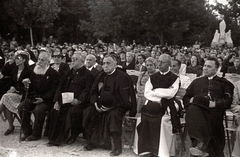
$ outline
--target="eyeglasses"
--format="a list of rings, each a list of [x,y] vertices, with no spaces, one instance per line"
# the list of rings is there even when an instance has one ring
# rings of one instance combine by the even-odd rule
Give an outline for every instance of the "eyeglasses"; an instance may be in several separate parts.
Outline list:
[[[23,58],[20,56],[15,57],[15,61],[17,58],[18,60],[22,60]]]

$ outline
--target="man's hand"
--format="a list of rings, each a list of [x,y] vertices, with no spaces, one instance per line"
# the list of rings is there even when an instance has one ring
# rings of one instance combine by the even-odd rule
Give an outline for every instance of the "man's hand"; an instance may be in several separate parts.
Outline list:
[[[28,88],[30,83],[31,83],[30,79],[28,78],[25,79],[21,82],[24,84],[25,88]]]
[[[107,108],[109,107],[101,106],[100,110],[101,109],[103,111],[108,111],[114,107]]]
[[[16,91],[15,87],[11,86],[11,88],[6,92],[8,93],[12,93],[16,92]]]
[[[71,103],[71,105],[79,105],[80,104],[78,100],[77,99],[73,99]]]
[[[43,102],[43,99],[41,98],[35,98],[36,101],[32,102],[35,104],[38,104]]]
[[[60,106],[58,102],[55,103],[53,108],[58,111],[60,110]]]
[[[209,108],[214,108],[216,105],[215,101],[209,101]]]
[[[2,75],[1,71],[0,74],[0,79],[1,79],[5,76],[3,75]]]
[[[103,112],[98,106],[96,101],[94,104],[97,111],[101,113],[102,112]]]
[[[192,97],[189,102],[190,103],[192,103],[194,98],[195,97]]]

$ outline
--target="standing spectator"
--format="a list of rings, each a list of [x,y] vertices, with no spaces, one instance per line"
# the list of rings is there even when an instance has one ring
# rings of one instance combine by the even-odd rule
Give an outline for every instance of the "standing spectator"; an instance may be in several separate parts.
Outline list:
[[[31,74],[30,78],[24,79],[23,82],[25,86],[29,86],[29,91],[27,96],[27,100],[21,103],[18,107],[18,111],[22,121],[22,127],[24,135],[21,139],[22,140],[33,141],[40,139],[42,135],[42,129],[46,113],[46,111],[49,111],[53,106],[53,97],[59,81],[59,74],[53,69],[50,66],[51,55],[45,51],[42,50],[39,55],[38,60],[32,74]],[[30,120],[32,111],[35,119],[33,126],[33,129],[31,125]],[[23,117],[21,116],[24,115]]]
[[[195,156],[206,156],[209,154],[210,157],[225,157],[223,152],[225,144],[225,139],[223,121],[223,117],[227,108],[229,108],[232,102],[233,91],[234,85],[224,78],[221,78],[216,75],[219,67],[219,63],[216,58],[208,58],[205,63],[203,68],[204,76],[194,80],[187,89],[185,94],[183,98],[183,102],[186,109],[186,120],[187,130],[193,144],[193,148],[190,148],[190,153]]]

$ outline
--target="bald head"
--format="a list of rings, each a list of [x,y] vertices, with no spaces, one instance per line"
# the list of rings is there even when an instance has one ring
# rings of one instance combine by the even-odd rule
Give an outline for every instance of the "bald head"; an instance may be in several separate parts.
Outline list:
[[[93,65],[94,67],[94,65],[96,62],[96,57],[94,55],[90,54],[86,56],[86,58],[85,63],[87,68],[91,68]]]
[[[162,72],[167,72],[169,69],[171,65],[171,56],[167,54],[164,54],[160,55],[158,59],[158,64],[157,62],[159,70]]]

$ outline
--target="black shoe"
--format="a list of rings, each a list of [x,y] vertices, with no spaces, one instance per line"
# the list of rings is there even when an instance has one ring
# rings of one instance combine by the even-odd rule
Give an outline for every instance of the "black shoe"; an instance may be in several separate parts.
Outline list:
[[[172,134],[179,134],[180,132],[178,128],[179,127],[173,127],[172,132]]]
[[[110,156],[117,156],[121,154],[122,153],[122,149],[118,148],[115,148],[111,153],[110,151]]]
[[[36,135],[32,135],[28,137],[27,136],[26,141],[36,141],[40,139],[42,137],[34,136]]]
[[[83,150],[86,151],[91,151],[94,147],[92,143],[89,144],[83,147]]]
[[[66,144],[73,144],[76,140],[77,137],[73,136],[72,138],[72,136],[67,140]]]
[[[60,144],[56,144],[49,142],[46,144],[48,147],[55,146],[60,146]]]
[[[25,141],[27,137],[31,136],[28,134],[24,134],[20,139],[20,141]]]
[[[12,134],[15,129],[14,125],[13,128],[10,130],[9,128],[4,134],[4,136],[8,136],[6,135]]]
[[[197,156],[209,156],[209,155],[205,150],[205,145],[201,142],[200,141],[196,147],[191,147],[189,150],[192,155]]]

